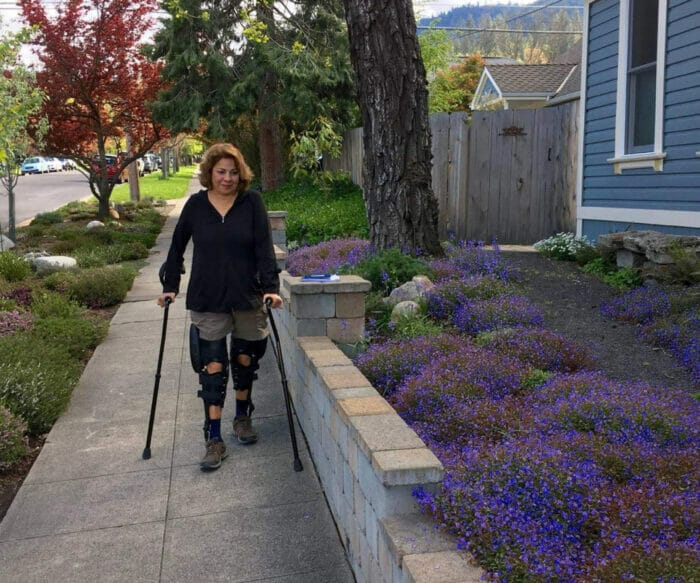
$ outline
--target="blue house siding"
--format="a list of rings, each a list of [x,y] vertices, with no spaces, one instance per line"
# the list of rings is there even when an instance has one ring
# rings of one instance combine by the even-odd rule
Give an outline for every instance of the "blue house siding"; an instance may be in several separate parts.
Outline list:
[[[617,90],[618,41],[620,24],[620,0],[600,0],[590,3],[589,10],[585,80],[585,124],[583,135],[581,202],[582,208],[645,209],[651,211],[690,211],[700,213],[700,123],[700,2],[696,0],[668,0],[665,78],[663,149],[666,155],[661,173],[648,168],[626,168],[617,176],[609,159],[615,158],[615,125]],[[700,234],[700,218],[696,229],[693,217],[683,227],[582,219],[582,233],[592,237],[604,232],[634,228],[652,228],[668,232]]]

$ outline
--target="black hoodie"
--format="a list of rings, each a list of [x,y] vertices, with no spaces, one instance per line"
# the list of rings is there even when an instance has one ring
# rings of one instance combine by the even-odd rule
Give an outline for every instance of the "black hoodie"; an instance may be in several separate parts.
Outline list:
[[[175,228],[166,263],[164,292],[175,292],[179,289],[180,271],[186,246],[191,238],[194,246],[192,264],[186,299],[186,308],[198,312],[225,312],[254,309],[262,306],[262,293],[279,293],[279,279],[268,216],[260,194],[252,189],[239,193],[233,205],[223,218],[209,201],[206,190],[201,190],[189,198]]]

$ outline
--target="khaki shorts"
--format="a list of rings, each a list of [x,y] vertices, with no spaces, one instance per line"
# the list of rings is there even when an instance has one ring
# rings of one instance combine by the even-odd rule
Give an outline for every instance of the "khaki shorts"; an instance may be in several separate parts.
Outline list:
[[[231,333],[234,338],[252,341],[265,339],[269,334],[267,315],[265,308],[261,307],[260,309],[237,311],[229,313],[196,312],[190,310],[191,321],[199,330],[201,338],[209,341],[222,339]]]

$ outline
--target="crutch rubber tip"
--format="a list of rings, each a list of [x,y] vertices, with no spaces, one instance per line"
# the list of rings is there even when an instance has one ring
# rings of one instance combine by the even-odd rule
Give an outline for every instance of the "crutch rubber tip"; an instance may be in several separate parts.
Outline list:
[[[142,459],[146,460],[151,458],[151,452],[150,448],[145,448],[142,455]]]
[[[303,471],[303,467],[301,461],[297,459],[294,461],[293,468],[294,466],[294,471],[299,472]]]

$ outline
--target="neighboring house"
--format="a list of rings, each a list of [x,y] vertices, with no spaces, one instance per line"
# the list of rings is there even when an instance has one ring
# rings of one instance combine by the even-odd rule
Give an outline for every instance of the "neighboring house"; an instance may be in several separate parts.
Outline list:
[[[546,106],[556,99],[558,103],[578,97],[579,65],[575,63],[527,64],[486,64],[469,108],[473,110],[494,109],[532,109]]]
[[[600,234],[632,229],[655,230],[672,234],[700,235],[700,0],[587,0],[584,23],[581,100],[582,99],[577,192],[577,233],[593,239]]]

